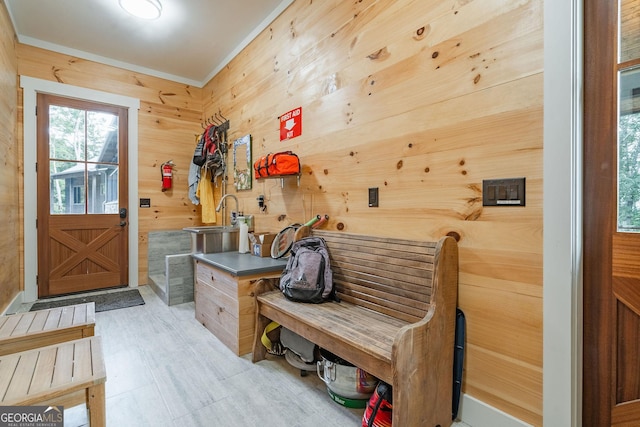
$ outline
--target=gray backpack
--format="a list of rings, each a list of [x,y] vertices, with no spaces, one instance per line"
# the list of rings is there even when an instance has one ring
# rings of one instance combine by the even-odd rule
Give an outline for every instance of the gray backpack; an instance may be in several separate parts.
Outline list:
[[[330,299],[336,300],[332,277],[332,273],[326,244],[323,238],[314,236],[301,239],[293,243],[288,262],[281,276],[279,286],[286,298],[299,302],[320,303]]]

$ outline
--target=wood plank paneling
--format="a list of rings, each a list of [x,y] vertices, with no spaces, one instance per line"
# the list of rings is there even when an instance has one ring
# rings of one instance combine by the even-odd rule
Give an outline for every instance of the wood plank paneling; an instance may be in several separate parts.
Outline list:
[[[542,192],[543,70],[542,0],[446,0],[366,0],[355,2],[331,0],[320,2],[295,2],[202,89],[21,45],[17,46],[19,74],[141,98],[138,164],[140,196],[151,198],[152,208],[139,210],[139,281],[146,282],[147,233],[152,230],[175,229],[200,223],[200,209],[189,202],[187,190],[188,168],[201,118],[220,112],[230,120],[229,141],[251,133],[254,156],[290,149],[300,155],[304,172],[298,187],[295,180],[268,180],[254,181],[253,190],[237,192],[242,212],[255,215],[256,230],[277,231],[290,223],[303,221],[320,212],[331,215],[326,229],[404,238],[433,240],[452,232],[460,236],[460,307],[467,313],[468,347],[463,386],[465,392],[532,425],[542,425]],[[527,178],[527,207],[482,207],[482,179],[517,177]],[[295,107],[303,106],[303,134],[294,140],[279,141],[279,115]],[[170,158],[177,164],[172,192],[160,192],[159,165]],[[15,52],[2,50],[0,72],[13,74],[12,88],[15,92]],[[368,187],[380,188],[380,208],[367,208]],[[264,194],[268,211],[259,213],[256,196]],[[3,34],[3,47],[13,39]],[[0,106],[0,116],[13,108]],[[15,197],[4,191],[1,197]]]
[[[17,48],[18,56],[18,74],[133,97],[140,98],[138,147],[139,155],[138,164],[128,166],[138,169],[138,186],[139,198],[151,198],[151,208],[139,208],[138,282],[145,285],[147,279],[147,236],[149,231],[176,229],[200,224],[198,212],[188,199],[188,174],[195,144],[195,136],[201,129],[200,125],[202,114],[202,89],[101,64],[25,45],[19,44]],[[174,171],[173,190],[161,192],[160,164],[171,159],[176,165]]]
[[[291,149],[300,156],[303,171],[299,188],[291,179],[280,189],[280,181],[256,180],[252,190],[237,193],[243,213],[255,214],[256,229],[275,232],[288,224],[305,220],[320,212],[331,216],[327,229],[395,237],[435,239],[452,232],[460,236],[460,307],[467,313],[469,349],[463,387],[471,395],[533,425],[542,425],[542,260],[543,4],[542,0],[509,1],[366,0],[359,2],[295,2],[202,89],[205,116],[220,111],[231,121],[230,140],[249,134],[253,135],[253,156]],[[482,179],[526,176],[527,207],[482,207]],[[303,106],[302,136],[279,142],[279,114]],[[368,187],[379,187],[380,208],[367,207]],[[268,212],[259,212],[255,197],[263,193]]]
[[[474,344],[468,344],[465,356],[466,385],[464,387],[466,393],[484,402],[491,402],[492,406],[501,408],[504,412],[516,416],[522,420],[538,418],[539,402],[542,398],[542,388],[538,386],[539,381],[538,377],[542,375],[542,370],[540,366],[529,365],[518,360],[486,350],[483,346],[478,346]],[[496,375],[497,372],[508,371],[511,375]],[[542,425],[541,421],[532,421],[533,425]]]
[[[20,170],[22,151],[19,147],[17,136],[17,59],[14,34],[12,24],[3,2],[0,6],[0,157],[2,164],[0,171],[0,204],[3,218],[0,224],[0,277],[0,312],[4,311],[22,288],[22,257],[20,249],[22,245],[21,232],[19,191],[20,181]]]

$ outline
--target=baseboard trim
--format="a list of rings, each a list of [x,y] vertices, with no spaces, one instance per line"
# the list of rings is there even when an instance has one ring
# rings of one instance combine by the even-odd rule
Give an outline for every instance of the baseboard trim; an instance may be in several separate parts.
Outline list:
[[[2,315],[11,314],[15,313],[20,309],[23,302],[24,291],[20,291],[13,299],[10,304],[6,307],[2,313]]]
[[[467,394],[463,393],[458,414],[458,419],[472,427],[532,427],[532,426],[506,413],[483,402]]]

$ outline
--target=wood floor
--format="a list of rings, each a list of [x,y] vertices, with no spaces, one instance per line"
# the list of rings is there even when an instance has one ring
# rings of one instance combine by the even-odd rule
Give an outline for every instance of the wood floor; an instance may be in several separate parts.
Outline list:
[[[122,427],[189,427],[194,426],[259,427],[355,427],[361,425],[362,409],[348,409],[332,401],[327,394],[325,385],[316,375],[300,376],[300,372],[281,358],[273,357],[252,365],[250,355],[238,358],[195,319],[193,302],[169,307],[162,302],[147,285],[140,288],[146,305],[96,313],[96,334],[102,336],[107,373],[106,392],[107,426]],[[84,406],[65,409],[65,426],[86,426],[88,423]],[[457,423],[455,427],[465,427],[464,423]]]

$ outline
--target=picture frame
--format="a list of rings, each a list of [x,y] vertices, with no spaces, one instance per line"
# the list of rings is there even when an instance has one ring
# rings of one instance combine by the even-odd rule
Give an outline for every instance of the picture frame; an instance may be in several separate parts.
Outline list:
[[[252,189],[252,167],[251,144],[251,135],[249,134],[235,140],[233,144],[233,150],[234,184],[237,191]]]

